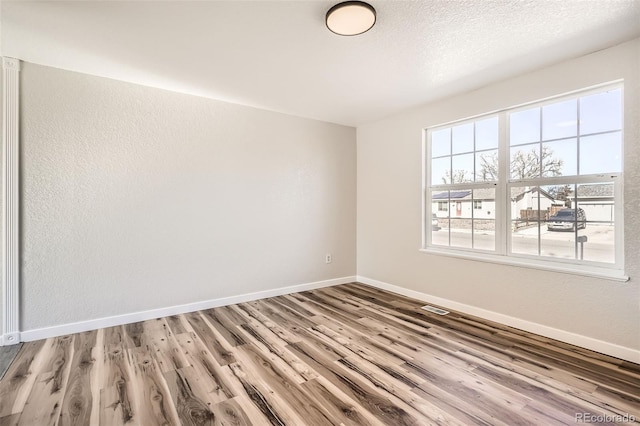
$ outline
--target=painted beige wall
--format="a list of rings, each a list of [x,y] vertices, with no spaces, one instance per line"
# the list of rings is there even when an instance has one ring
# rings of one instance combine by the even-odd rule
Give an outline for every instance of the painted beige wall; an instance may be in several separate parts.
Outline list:
[[[640,174],[640,131],[639,127],[640,105],[640,39],[459,96],[430,104],[382,121],[359,127],[357,132],[358,162],[358,231],[357,235],[358,275],[509,316],[633,349],[640,350]],[[632,278],[627,283],[458,259],[419,252],[421,244],[422,128],[563,93],[620,78],[625,78],[625,158],[624,162],[625,232],[625,253],[626,271]]]
[[[81,321],[355,275],[356,163],[355,129],[31,64],[23,63],[21,85],[23,234],[22,331]],[[325,253],[333,253],[333,263],[325,265]]]

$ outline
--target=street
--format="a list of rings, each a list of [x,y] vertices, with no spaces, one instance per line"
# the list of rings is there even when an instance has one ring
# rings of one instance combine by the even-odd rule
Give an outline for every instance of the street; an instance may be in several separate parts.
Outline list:
[[[614,226],[609,224],[598,224],[588,223],[586,229],[579,230],[578,235],[588,237],[584,245],[583,260],[598,262],[614,263],[615,257],[614,234]],[[540,255],[545,256],[572,259],[576,259],[575,232],[548,231],[544,223],[540,230]],[[512,253],[538,255],[538,226],[534,226],[518,230],[511,235]],[[477,231],[473,237],[473,244],[474,248],[489,250],[494,250],[494,231]],[[451,235],[451,247],[472,247],[472,235],[469,229],[452,229]],[[432,241],[434,245],[449,245],[449,233],[447,228],[443,228],[437,231],[432,232]],[[580,259],[580,243],[577,247],[577,258]]]

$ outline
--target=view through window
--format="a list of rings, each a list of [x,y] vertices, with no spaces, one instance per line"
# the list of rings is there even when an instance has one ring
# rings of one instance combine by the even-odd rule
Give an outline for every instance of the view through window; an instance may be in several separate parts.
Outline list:
[[[427,193],[425,211],[432,224],[425,227],[427,246],[461,252],[475,252],[579,264],[591,263],[608,267],[620,267],[622,260],[622,213],[621,195],[623,142],[622,125],[622,85],[618,84],[508,110],[427,130],[426,187]]]

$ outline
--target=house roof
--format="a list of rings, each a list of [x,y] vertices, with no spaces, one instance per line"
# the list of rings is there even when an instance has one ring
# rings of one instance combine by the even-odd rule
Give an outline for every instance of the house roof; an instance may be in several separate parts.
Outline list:
[[[577,188],[577,196],[582,198],[586,197],[591,198],[610,198],[614,196],[614,187],[613,183],[606,183],[602,184],[589,184],[579,185]],[[575,198],[575,195],[570,195],[569,198]]]
[[[325,12],[338,1],[283,1],[35,1],[0,1],[2,55],[33,63],[321,120],[352,126],[373,122],[416,106],[466,92],[557,63],[611,47],[640,36],[640,1],[584,1],[580,0],[544,1],[471,0],[461,1],[397,1],[369,0],[377,11],[377,23],[370,31],[355,37],[340,37],[325,28]]]
[[[435,192],[431,195],[433,200],[491,200],[495,199],[495,190],[490,188],[482,188],[473,190],[443,191]],[[578,197],[587,198],[610,198],[614,196],[614,187],[612,183],[607,183],[603,184],[589,184],[579,185],[577,189]],[[520,201],[526,194],[536,192],[545,197],[553,201],[554,197],[542,188],[536,186],[525,190],[521,188],[511,188],[511,197],[513,201]],[[567,197],[572,199],[576,196],[572,194]]]
[[[454,200],[465,200],[495,200],[495,190],[488,188],[481,188],[470,191],[472,190],[454,191],[449,191],[435,192],[431,195],[433,200],[445,200],[449,199]]]
[[[432,199],[437,200],[458,199],[462,199],[471,195],[471,191],[442,191],[444,192],[433,193],[432,195]]]
[[[552,201],[554,200],[554,197],[546,191],[536,185],[535,187],[531,187],[527,189],[516,187],[511,187],[511,199],[517,202],[521,200],[526,194],[536,192]]]

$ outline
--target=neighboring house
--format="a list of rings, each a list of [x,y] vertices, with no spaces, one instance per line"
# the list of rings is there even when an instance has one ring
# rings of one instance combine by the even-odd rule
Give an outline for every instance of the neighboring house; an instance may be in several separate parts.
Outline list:
[[[577,187],[577,199],[578,207],[583,209],[585,213],[588,222],[601,222],[614,223],[614,184],[584,184]],[[571,202],[571,206],[575,206],[576,196],[574,193],[567,197]]]
[[[511,220],[522,219],[536,219],[539,217],[546,220],[546,215],[553,206],[558,204],[552,195],[539,187],[535,186],[536,187],[512,188],[511,199]]]
[[[469,219],[473,218],[478,219],[495,219],[495,189],[477,189],[475,190],[447,191],[432,193],[432,213],[435,213],[438,218],[444,218],[449,217],[454,218]]]
[[[439,219],[448,217],[466,219],[495,219],[495,189],[477,189],[473,191],[468,190],[436,192],[432,194],[432,211]],[[536,217],[538,209],[542,212],[540,216],[544,218],[549,209],[557,203],[553,196],[539,187],[514,188],[512,192],[511,219],[523,219]],[[539,208],[538,205],[538,195],[539,197]]]

